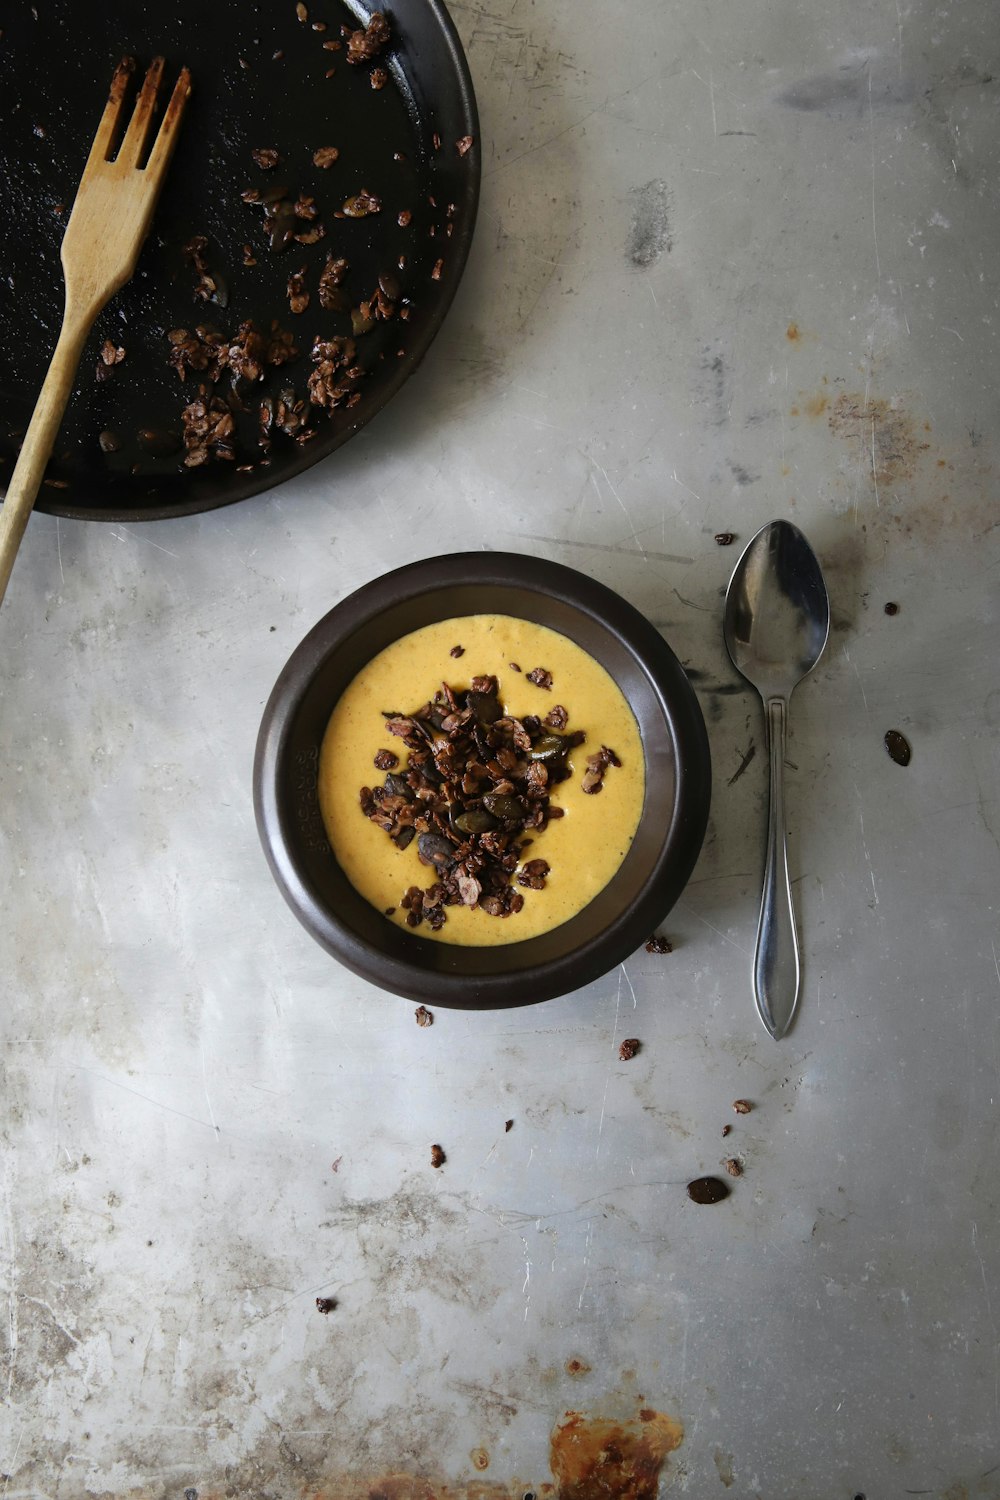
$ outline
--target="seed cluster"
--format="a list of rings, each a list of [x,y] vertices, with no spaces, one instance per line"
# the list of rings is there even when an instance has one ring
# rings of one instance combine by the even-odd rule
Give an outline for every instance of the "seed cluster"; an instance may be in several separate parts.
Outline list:
[[[436,695],[413,714],[385,713],[385,729],[407,746],[407,765],[398,768],[395,752],[383,748],[374,756],[377,769],[388,769],[382,786],[361,788],[360,809],[404,849],[416,838],[419,858],[437,877],[426,890],[412,885],[400,900],[409,926],[418,927],[424,920],[435,931],[445,923],[447,906],[478,907],[490,916],[506,917],[522,909],[524,898],[516,887],[543,890],[550,867],[544,859],[520,860],[533,835],[564,814],[551,800],[554,789],[572,774],[568,753],[585,739],[583,731],[563,732],[570,716],[562,705],[556,705],[544,719],[531,714],[520,719],[504,713],[496,676],[475,676],[466,691],[443,683]],[[604,766],[620,764],[616,755],[602,746]]]

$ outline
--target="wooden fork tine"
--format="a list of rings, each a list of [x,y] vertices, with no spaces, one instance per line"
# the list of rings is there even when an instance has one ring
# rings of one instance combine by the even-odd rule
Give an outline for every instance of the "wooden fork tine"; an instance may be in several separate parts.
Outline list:
[[[114,145],[118,124],[122,113],[123,99],[135,66],[134,59],[126,56],[121,59],[112,78],[107,102],[88,157],[87,169],[96,163],[107,161]]]
[[[166,170],[178,138],[180,121],[191,90],[191,76],[187,67],[182,67],[165,112],[145,170],[153,176],[161,176]]]
[[[137,98],[133,114],[116,160],[122,167],[138,167],[141,162],[152,124],[157,97],[165,65],[165,59],[159,55],[151,63]]]

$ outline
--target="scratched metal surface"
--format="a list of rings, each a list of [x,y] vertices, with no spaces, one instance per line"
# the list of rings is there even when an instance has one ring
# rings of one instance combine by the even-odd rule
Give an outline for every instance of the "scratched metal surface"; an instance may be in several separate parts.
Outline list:
[[[996,480],[998,83],[994,17],[983,4],[637,1],[623,14],[586,0],[455,3],[483,111],[485,196],[469,273],[425,369],[349,447],[302,480],[222,513],[135,528],[33,518],[0,619],[3,1045],[0,1462],[3,1496],[575,1496],[894,1497],[1000,1496],[1000,1274],[996,1173],[1000,995]],[[413,1022],[412,1008],[344,974],[298,929],[269,880],[252,827],[249,765],[260,710],[280,665],[309,625],[362,579],[453,544],[514,547],[586,568],[643,607],[692,670],[710,726],[717,775],[711,835],[660,958],[641,952],[604,981],[541,1008]],[[802,1018],[778,1046],[756,1024],[748,991],[765,809],[758,707],[724,659],[720,598],[734,555],[713,533],[749,533],[777,513],[792,516],[814,541],[829,575],[836,623],[826,660],[793,703],[788,799],[806,969]],[[724,1205],[695,1207],[683,1185],[732,1153],[746,1168]],[[913,763],[899,769],[881,746],[889,727],[912,741]],[[623,1036],[644,1044],[631,1064],[616,1061]]]

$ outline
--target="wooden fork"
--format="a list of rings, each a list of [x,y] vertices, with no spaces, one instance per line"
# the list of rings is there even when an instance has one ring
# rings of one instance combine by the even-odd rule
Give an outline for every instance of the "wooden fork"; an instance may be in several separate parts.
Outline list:
[[[86,340],[97,315],[115,293],[132,277],[178,136],[180,121],[191,87],[189,70],[182,68],[148,158],[144,160],[165,60],[159,56],[150,65],[116,157],[111,159],[120,130],[126,92],[135,62],[125,57],[114,73],[108,100],[89,155],[63,239],[61,254],[65,284],[65,306],[61,331],[0,510],[0,598],[2,602],[16,553],[53,447]]]

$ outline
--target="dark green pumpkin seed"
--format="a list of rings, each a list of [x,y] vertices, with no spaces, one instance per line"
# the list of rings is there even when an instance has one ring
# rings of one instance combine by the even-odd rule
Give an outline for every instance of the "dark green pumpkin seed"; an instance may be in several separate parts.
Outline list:
[[[491,831],[497,827],[497,819],[483,809],[473,809],[463,813],[454,819],[453,826],[460,832],[471,835],[478,835]]]
[[[488,793],[483,798],[483,802],[486,808],[497,817],[503,820],[514,820],[521,819],[524,815],[524,805],[518,797],[509,794],[495,793]]]
[[[418,835],[418,852],[423,863],[434,865],[438,870],[444,870],[454,863],[456,850],[449,840],[438,834],[429,832]]]
[[[529,753],[529,758],[535,761],[548,762],[559,758],[567,752],[563,736],[552,733],[542,735],[533,745]]]

